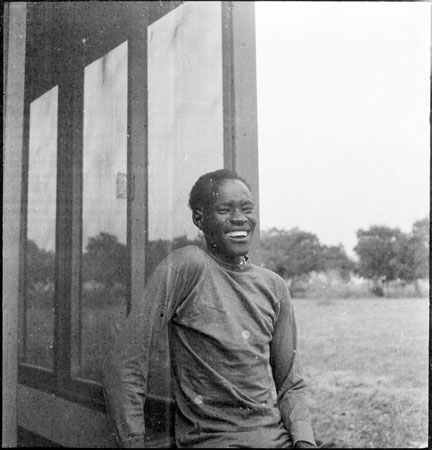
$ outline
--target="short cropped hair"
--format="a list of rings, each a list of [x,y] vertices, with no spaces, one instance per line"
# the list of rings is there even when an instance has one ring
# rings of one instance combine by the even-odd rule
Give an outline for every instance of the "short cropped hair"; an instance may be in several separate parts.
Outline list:
[[[247,186],[250,191],[251,189],[246,180],[233,171],[226,169],[222,169],[207,173],[198,178],[191,190],[189,198],[189,206],[192,211],[202,209],[207,209],[213,202],[223,182],[227,180],[239,180]]]

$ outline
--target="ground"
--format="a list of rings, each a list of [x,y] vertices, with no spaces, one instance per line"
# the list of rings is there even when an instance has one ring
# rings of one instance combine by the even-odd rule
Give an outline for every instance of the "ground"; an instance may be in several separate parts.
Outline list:
[[[427,447],[428,435],[428,361],[429,305],[427,299],[359,299],[315,300],[293,300],[299,332],[299,343],[303,361],[303,371],[310,390],[310,403],[316,437],[330,447],[395,448],[409,447],[414,448]]]

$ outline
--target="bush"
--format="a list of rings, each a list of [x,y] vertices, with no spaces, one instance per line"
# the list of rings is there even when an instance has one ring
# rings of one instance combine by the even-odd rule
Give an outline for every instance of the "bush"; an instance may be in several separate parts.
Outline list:
[[[384,292],[382,288],[379,286],[374,286],[373,288],[372,286],[371,292],[374,296],[378,297],[382,297],[384,296]]]

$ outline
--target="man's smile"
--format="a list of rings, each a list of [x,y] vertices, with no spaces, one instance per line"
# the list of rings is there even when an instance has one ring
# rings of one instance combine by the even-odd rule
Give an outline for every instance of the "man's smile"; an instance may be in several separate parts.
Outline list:
[[[230,239],[235,241],[237,242],[241,242],[247,240],[249,233],[249,231],[247,230],[240,230],[236,231],[232,231],[226,232],[226,234]]]

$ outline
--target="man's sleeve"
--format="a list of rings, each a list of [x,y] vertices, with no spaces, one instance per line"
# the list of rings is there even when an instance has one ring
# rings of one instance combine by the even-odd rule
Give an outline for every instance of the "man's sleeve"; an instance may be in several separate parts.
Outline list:
[[[144,401],[147,394],[147,381],[151,344],[155,334],[159,332],[167,324],[179,295],[179,273],[165,265],[160,265],[155,269],[146,286],[142,298],[132,310],[125,322],[104,362],[103,369],[103,386],[108,415],[119,446],[123,448],[142,448],[144,444],[145,425],[144,420]]]
[[[278,406],[281,412],[282,419],[291,436],[294,445],[299,441],[305,441],[315,445],[309,409],[307,402],[306,386],[301,373],[299,356],[297,353],[297,332],[293,308],[288,290],[285,285],[281,297],[279,317],[275,325],[275,329],[271,347],[271,364],[277,392],[278,396]]]

